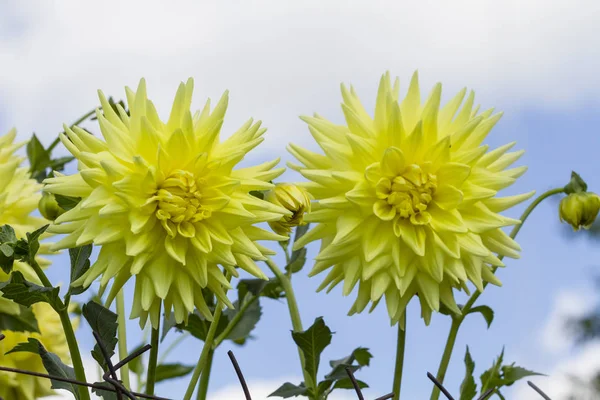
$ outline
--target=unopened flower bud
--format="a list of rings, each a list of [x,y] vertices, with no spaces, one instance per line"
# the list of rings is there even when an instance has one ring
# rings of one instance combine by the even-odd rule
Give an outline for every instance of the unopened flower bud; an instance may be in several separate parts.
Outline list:
[[[600,196],[594,193],[581,191],[583,192],[578,192],[572,193],[562,199],[559,206],[559,216],[562,222],[567,222],[577,231],[582,227],[585,229],[589,229],[595,220],[600,210]]]
[[[65,212],[58,204],[55,198],[54,194],[44,192],[39,202],[38,207],[43,217],[51,221],[53,221]]]
[[[310,198],[309,194],[305,189],[295,185],[286,183],[276,184],[275,188],[266,193],[265,200],[285,208],[293,213],[292,215],[284,216],[281,220],[269,223],[272,229],[277,233],[288,237],[293,227],[306,224],[303,220],[304,213],[309,212],[311,207]]]

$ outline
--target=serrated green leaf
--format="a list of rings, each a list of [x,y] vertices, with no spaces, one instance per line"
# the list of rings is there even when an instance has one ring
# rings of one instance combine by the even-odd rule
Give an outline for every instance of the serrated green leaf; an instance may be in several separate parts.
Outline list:
[[[348,367],[354,374],[361,366],[346,364],[339,364],[332,368],[334,369],[324,377],[328,379],[335,381],[336,380],[340,380],[344,379],[348,377],[346,370]]]
[[[488,329],[489,329],[493,321],[494,317],[494,312],[490,307],[485,305],[481,305],[473,308],[469,310],[468,314],[476,313],[480,313],[486,321]]]
[[[290,263],[285,266],[285,269],[288,273],[291,269],[291,273],[295,273],[301,271],[306,262],[306,255],[307,251],[305,246],[297,251],[294,251],[290,259]]]
[[[189,332],[195,337],[200,340],[205,341],[210,325],[210,321],[208,321],[196,310],[195,312],[189,315],[187,325],[181,324],[176,325],[178,329],[184,330]],[[215,333],[215,337],[217,337],[224,331],[227,326],[229,321],[225,318],[221,318],[218,323],[217,328]]]
[[[276,390],[272,393],[267,396],[270,397],[280,397],[284,398],[295,397],[302,395],[307,397],[308,391],[303,382],[297,386],[291,383],[286,382]]]
[[[7,354],[14,352],[18,352],[22,351],[35,353],[40,355],[44,366],[48,374],[53,376],[66,378],[76,380],[74,369],[64,364],[56,354],[48,352],[40,342],[33,338],[28,338],[28,342],[19,344]],[[79,400],[80,398],[79,390],[77,386],[70,383],[55,380],[51,379],[51,389],[64,389],[72,393],[75,397],[75,399]]]
[[[513,365],[516,363],[512,363],[514,364],[502,366],[503,386],[510,386],[519,380],[525,377],[531,376],[535,376],[539,375],[544,376],[543,374],[528,370],[524,368]]]
[[[59,305],[59,288],[53,288],[43,287],[27,281],[19,271],[13,271],[8,281],[0,283],[0,290],[3,294],[4,297],[24,306],[29,307],[33,304],[40,302],[45,302],[51,305],[54,309],[58,309]]]
[[[66,211],[68,211],[75,207],[81,200],[81,197],[75,197],[65,196],[57,194],[55,194],[55,199],[58,203],[59,207]]]
[[[501,366],[503,361],[504,351],[504,347],[501,353],[496,360],[493,365],[480,376],[481,386],[482,384],[481,392],[483,393],[490,388],[497,387],[501,386],[501,376],[500,378]]]
[[[40,183],[41,183],[46,176],[45,170],[50,164],[50,152],[45,149],[34,133],[26,146],[26,151],[30,166],[30,175]]]
[[[261,307],[256,297],[247,307],[244,313],[235,326],[228,335],[226,339],[234,341],[242,340],[247,338],[256,326],[262,315]],[[239,299],[234,304],[235,309],[226,309],[223,313],[230,322],[240,310]]]
[[[115,354],[115,349],[117,342],[117,330],[118,326],[117,319],[117,314],[97,303],[93,301],[91,301],[83,305],[82,312],[83,315],[93,331],[99,335],[110,358]],[[91,353],[94,359],[106,370],[106,361],[98,344],[97,343]]]
[[[64,156],[66,157],[61,157],[54,159],[51,160],[49,166],[53,171],[63,171],[66,164],[74,160],[75,158],[71,156]]]
[[[172,364],[159,364],[156,369],[156,375],[155,379],[157,383],[158,382],[181,377],[185,376],[195,369],[194,365],[189,366],[177,363]]]
[[[327,395],[331,392],[331,388],[334,382],[334,381],[330,379],[326,379],[322,381],[317,385],[317,398],[327,398]]]
[[[256,296],[257,295],[274,299],[285,298],[285,293],[281,285],[277,278],[272,277],[267,281],[260,279],[244,279],[240,280],[237,287],[238,290],[238,294],[241,298],[245,298],[246,293],[251,293]]]
[[[316,377],[320,361],[320,356],[324,349],[331,343],[332,333],[325,323],[322,317],[318,317],[310,328],[303,332],[292,332],[292,337],[294,341],[303,353],[305,361],[305,371],[312,377]]]
[[[9,225],[2,225],[0,228],[0,243],[14,244],[17,240],[15,232],[13,228]]]
[[[29,308],[19,305],[19,314],[12,314],[0,313],[0,326],[2,330],[8,330],[16,332],[32,332],[39,333],[39,327],[34,313],[31,308]]]
[[[470,354],[468,346],[467,347],[464,360],[466,368],[465,376],[460,386],[460,400],[471,400],[476,397],[477,391],[477,386],[473,376],[475,364]]]
[[[70,281],[72,283],[83,275],[90,267],[90,262],[89,258],[92,252],[93,246],[91,244],[83,246],[69,249],[70,263],[71,264]],[[81,287],[70,287],[70,293],[75,295],[83,293],[86,289],[80,286]]]
[[[350,378],[348,376],[347,378],[341,379],[337,381],[333,387],[333,389],[350,389],[354,390],[355,389],[353,384]],[[359,388],[364,389],[369,387],[366,383],[362,381],[357,379],[356,381],[357,381]]]
[[[25,261],[31,264],[37,254],[40,246],[39,241],[40,237],[47,229],[50,225],[45,225],[40,228],[30,233],[26,233],[27,241],[28,248],[27,257],[24,261]]]
[[[2,252],[5,257],[12,257],[14,254],[13,248],[8,244],[6,243],[2,243],[0,246],[0,252]]]
[[[358,347],[350,355],[344,358],[337,360],[333,360],[329,363],[332,368],[334,368],[339,365],[351,365],[355,360],[361,366],[369,366],[370,360],[373,356],[372,355],[367,348]]]

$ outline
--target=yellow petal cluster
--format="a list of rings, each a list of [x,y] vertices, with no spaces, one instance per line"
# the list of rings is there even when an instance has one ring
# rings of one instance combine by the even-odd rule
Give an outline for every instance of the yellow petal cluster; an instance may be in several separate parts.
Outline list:
[[[42,185],[38,184],[35,180],[30,178],[29,169],[21,165],[26,158],[17,156],[15,152],[27,142],[15,143],[16,130],[12,129],[7,134],[0,137],[0,225],[10,225],[15,231],[17,238],[25,238],[27,232],[33,232],[47,223],[45,219],[30,215],[36,210],[41,196],[40,192]],[[38,278],[30,266],[22,262],[16,261],[13,266],[14,269],[20,271],[29,281],[38,282]],[[0,313],[15,314],[18,310],[18,306],[14,302],[0,297]],[[39,253],[48,253],[48,244],[41,244]],[[0,281],[6,281],[9,277],[4,271],[0,270]],[[47,266],[49,262],[39,257],[38,262],[43,266]]]
[[[69,351],[58,314],[47,303],[37,303],[32,306],[39,327],[40,333],[26,332],[1,331],[6,336],[4,340],[0,341],[0,365],[5,367],[16,368],[39,373],[47,373],[38,354],[27,352],[18,352],[4,355],[20,343],[26,343],[28,338],[38,339],[48,351],[57,355],[67,365],[70,361]],[[46,379],[37,377],[0,371],[0,397],[12,400],[33,400],[53,394],[50,381]]]
[[[102,112],[96,112],[103,139],[76,127],[66,128],[60,139],[78,162],[79,172],[70,176],[61,175],[45,180],[45,191],[83,199],[76,206],[58,217],[51,228],[51,232],[67,234],[54,248],[67,248],[92,243],[101,247],[97,260],[85,275],[75,283],[87,286],[99,277],[102,291],[112,279],[109,303],[129,279],[135,275],[135,292],[131,318],[139,318],[143,327],[149,316],[153,326],[157,327],[161,302],[167,315],[173,312],[178,322],[186,321],[188,314],[196,308],[208,319],[212,316],[200,289],[207,288],[226,304],[232,306],[222,287],[231,287],[219,265],[234,276],[239,276],[236,266],[258,277],[267,278],[254,262],[263,259],[270,251],[256,242],[260,240],[282,240],[280,236],[254,226],[258,223],[278,220],[291,213],[283,208],[252,196],[248,192],[268,190],[274,186],[268,182],[283,173],[283,168],[273,169],[278,160],[251,167],[234,169],[247,153],[263,141],[261,123],[250,120],[223,142],[219,137],[228,103],[227,91],[211,112],[210,99],[203,109],[192,116],[190,109],[193,87],[193,79],[179,86],[168,121],[162,122],[154,105],[146,96],[146,83],[142,78],[136,92],[126,87],[128,113],[119,105],[115,111],[99,91]]]
[[[559,207],[559,216],[561,221],[569,223],[573,227],[574,231],[578,231],[582,227],[585,229],[589,229],[594,222],[600,210],[600,196],[591,192],[576,192],[568,195],[561,200]]]
[[[313,137],[322,149],[322,155],[290,143],[288,149],[303,165],[289,164],[309,181],[304,186],[317,200],[305,220],[316,225],[294,245],[299,248],[312,241],[321,240],[321,248],[310,276],[330,270],[319,290],[329,286],[329,290],[343,282],[343,294],[348,295],[358,283],[358,296],[349,314],[361,313],[370,302],[373,310],[383,297],[393,324],[399,321],[410,299],[416,294],[420,300],[423,318],[428,325],[433,310],[439,310],[441,303],[458,314],[453,288],[468,290],[467,282],[471,281],[478,290],[483,290],[483,281],[500,284],[492,272],[492,266],[503,266],[497,255],[519,258],[520,246],[501,229],[521,222],[498,214],[531,197],[533,192],[514,196],[496,197],[499,191],[511,185],[526,171],[526,167],[507,168],[520,158],[524,151],[509,152],[514,142],[490,151],[483,141],[500,118],[492,109],[482,112],[474,104],[474,93],[463,90],[441,107],[441,83],[435,86],[426,100],[422,103],[417,73],[414,73],[404,100],[399,98],[399,81],[392,83],[388,73],[381,78],[373,118],[365,110],[353,88],[341,87],[346,125],[334,124],[316,113],[314,117],[303,117]]]
[[[269,226],[277,233],[284,236],[289,236],[293,227],[300,225],[304,225],[304,214],[311,211],[311,201],[309,193],[303,187],[288,183],[280,183],[275,185],[275,188],[267,192],[265,196],[265,200],[277,205],[281,206],[292,212],[292,215],[286,215],[280,221],[269,222]]]

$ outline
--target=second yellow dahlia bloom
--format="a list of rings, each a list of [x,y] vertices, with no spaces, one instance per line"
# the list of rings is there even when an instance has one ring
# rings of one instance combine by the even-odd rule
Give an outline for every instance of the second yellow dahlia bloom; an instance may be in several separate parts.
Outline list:
[[[63,362],[68,364],[70,360],[68,347],[59,316],[47,303],[36,303],[31,307],[37,320],[40,332],[25,332],[1,331],[6,337],[0,343],[0,365],[8,367],[46,374],[40,355],[29,352],[17,352],[4,355],[20,343],[27,343],[29,337],[39,340],[48,352],[56,354]],[[0,371],[0,397],[12,400],[33,400],[53,394],[54,392],[51,388],[51,383],[48,379]]]
[[[40,191],[42,187],[36,180],[30,178],[29,169],[21,165],[26,158],[15,155],[15,152],[27,142],[15,143],[16,130],[12,129],[8,134],[0,137],[0,226],[9,225],[14,229],[16,237],[20,239],[26,237],[26,233],[36,231],[48,222],[43,218],[31,215],[37,208],[41,195]],[[31,267],[25,263],[15,260],[13,268],[21,272],[27,280],[39,283],[37,276]],[[0,296],[0,312],[11,314],[17,313],[19,309],[17,304]],[[40,246],[40,253],[48,253],[49,244],[45,243]],[[10,278],[4,271],[0,270],[0,281],[5,281]],[[47,260],[39,258],[38,262],[43,266],[50,265]],[[48,237],[45,233],[42,237]]]
[[[509,186],[526,171],[526,167],[505,169],[521,157],[523,151],[509,152],[514,142],[490,151],[489,146],[482,143],[502,114],[493,114],[493,109],[480,113],[473,107],[474,95],[472,91],[464,103],[465,89],[440,109],[441,85],[437,84],[423,105],[416,72],[404,99],[400,101],[398,80],[392,85],[388,73],[381,79],[373,118],[366,112],[353,89],[342,86],[343,110],[347,125],[337,125],[318,115],[303,118],[324,154],[319,154],[292,144],[287,148],[303,165],[289,165],[310,181],[303,186],[317,199],[312,212],[304,219],[316,225],[294,245],[299,248],[312,241],[321,240],[321,248],[311,275],[330,270],[319,290],[329,286],[329,290],[343,281],[343,294],[347,296],[358,283],[358,296],[349,314],[362,312],[371,301],[375,307],[383,297],[393,324],[399,320],[413,295],[419,296],[423,317],[428,325],[433,310],[439,310],[441,302],[454,312],[459,312],[453,297],[453,288],[469,290],[466,284],[469,280],[481,291],[484,281],[500,285],[490,266],[503,266],[497,255],[517,258],[521,247],[501,229],[521,222],[498,214],[531,197],[533,192],[516,196],[496,197],[499,191]]]
[[[154,328],[158,325],[160,306],[163,302],[167,316],[173,311],[177,322],[185,321],[195,307],[207,318],[213,318],[204,300],[201,288],[208,288],[228,306],[232,306],[223,289],[230,286],[219,266],[223,267],[234,276],[238,276],[237,266],[258,277],[266,278],[254,260],[264,260],[269,251],[255,241],[262,240],[283,240],[280,236],[253,226],[257,223],[277,220],[292,213],[283,208],[252,196],[249,191],[269,190],[274,186],[268,182],[280,175],[285,169],[273,169],[278,160],[251,167],[234,169],[249,151],[263,141],[260,122],[249,121],[222,143],[219,136],[229,98],[226,92],[211,113],[209,100],[202,111],[192,116],[190,109],[193,87],[193,80],[179,86],[168,122],[162,123],[152,102],[147,99],[145,82],[142,78],[136,92],[126,88],[129,116],[119,105],[118,113],[113,110],[103,94],[98,93],[104,111],[96,113],[104,141],[77,127],[71,130],[67,126],[61,140],[79,163],[79,173],[68,176],[63,175],[45,180],[45,192],[83,198],[78,205],[58,217],[50,231],[68,234],[54,247],[67,248],[92,243],[101,247],[98,259],[76,284],[90,285],[99,275],[102,289],[113,279],[113,284],[109,296],[110,302],[130,277],[135,276],[135,293],[131,317],[139,317],[142,327],[149,316]]]

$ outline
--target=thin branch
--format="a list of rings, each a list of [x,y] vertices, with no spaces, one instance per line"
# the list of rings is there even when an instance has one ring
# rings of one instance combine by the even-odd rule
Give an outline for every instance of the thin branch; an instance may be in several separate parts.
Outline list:
[[[232,363],[239,380],[245,395],[246,400],[252,400],[249,390],[244,377],[237,361],[232,351],[230,349],[227,353]]]
[[[427,375],[429,379],[433,381],[433,382],[446,397],[450,400],[454,400],[454,399],[450,394],[444,387],[432,374],[428,372]]]
[[[528,385],[532,388],[546,400],[551,400],[549,396],[546,395],[543,391],[530,381],[527,381]]]
[[[350,368],[348,367],[345,368],[345,369],[353,385],[359,400],[364,400],[364,397],[359,386],[357,381],[354,376]]]

